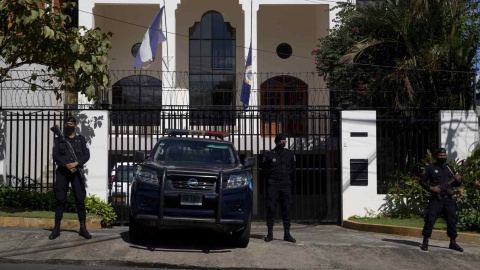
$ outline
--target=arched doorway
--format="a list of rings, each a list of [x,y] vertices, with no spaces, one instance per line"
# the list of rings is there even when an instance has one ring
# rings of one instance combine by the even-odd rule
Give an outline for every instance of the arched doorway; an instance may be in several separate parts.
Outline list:
[[[261,126],[262,128],[262,135],[267,137],[274,136],[279,133],[283,133],[292,136],[301,136],[307,134],[307,118],[306,116],[308,104],[308,85],[304,82],[296,77],[285,75],[279,75],[271,78],[262,83],[260,87],[261,97],[261,105],[263,109],[261,114],[263,122]],[[282,110],[282,113],[277,113]]]

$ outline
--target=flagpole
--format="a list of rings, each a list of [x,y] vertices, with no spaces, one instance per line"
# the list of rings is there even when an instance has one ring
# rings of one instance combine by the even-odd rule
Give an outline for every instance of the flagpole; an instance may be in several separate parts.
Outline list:
[[[253,0],[251,0],[251,14],[250,18],[251,24],[250,22],[251,26],[250,39],[251,42],[250,47],[252,47],[253,43],[252,36],[253,38]],[[253,72],[252,73],[252,84],[250,90],[250,94],[253,86]],[[252,59],[252,72],[253,70],[253,61],[254,60]],[[252,56],[252,57],[253,58],[253,55]],[[253,54],[253,51],[252,53]]]
[[[163,0],[164,4],[164,9],[165,27],[165,34],[166,44],[167,58],[166,62],[164,62],[168,72],[169,70],[169,64],[167,66],[167,63],[169,63],[169,58],[168,34],[168,29],[166,17],[167,16],[166,5],[165,0]]]

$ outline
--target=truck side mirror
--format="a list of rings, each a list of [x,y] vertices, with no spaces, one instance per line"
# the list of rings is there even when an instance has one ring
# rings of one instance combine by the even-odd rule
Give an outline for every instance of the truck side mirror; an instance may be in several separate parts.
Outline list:
[[[140,151],[136,151],[134,156],[134,160],[137,162],[141,162],[140,163],[145,161],[146,160],[146,156],[145,152]]]
[[[245,158],[244,163],[244,168],[250,168],[255,166],[255,159],[253,158]]]

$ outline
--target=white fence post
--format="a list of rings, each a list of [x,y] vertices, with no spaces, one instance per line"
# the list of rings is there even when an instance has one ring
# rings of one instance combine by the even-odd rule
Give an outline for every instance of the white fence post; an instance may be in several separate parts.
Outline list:
[[[77,120],[79,131],[78,133],[84,136],[89,144],[90,154],[90,160],[86,163],[85,170],[87,191],[87,195],[90,194],[95,195],[107,203],[108,187],[108,160],[109,116],[109,112],[105,110],[84,110],[82,111],[74,111],[73,115]]]
[[[341,123],[342,171],[342,220],[345,220],[354,215],[364,216],[370,210],[377,212],[382,203],[385,196],[377,194],[377,154],[376,111],[342,111]]]
[[[463,111],[461,110],[455,110],[451,111],[440,111],[441,125],[440,129],[441,137],[441,146],[447,149],[447,157],[448,161],[458,159],[466,159],[478,144],[479,140],[478,125],[478,116],[474,110]]]

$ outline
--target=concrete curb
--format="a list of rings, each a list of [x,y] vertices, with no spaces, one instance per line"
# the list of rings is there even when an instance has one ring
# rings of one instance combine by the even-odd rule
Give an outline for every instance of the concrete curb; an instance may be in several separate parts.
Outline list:
[[[44,228],[49,229],[54,227],[54,219],[38,218],[9,217],[0,217],[0,227],[11,227],[34,228]],[[87,228],[92,229],[101,229],[101,220],[100,216],[88,216],[86,220],[86,224]],[[80,225],[78,220],[62,220],[61,228],[64,229],[78,230]]]
[[[361,223],[349,220],[343,220],[342,226],[349,229],[379,233],[392,234],[412,237],[423,238],[422,233],[422,228],[406,227],[401,226],[387,225],[371,224]],[[458,233],[457,242],[467,243],[480,245],[480,234]],[[445,231],[433,230],[431,239],[437,240],[450,241]]]

